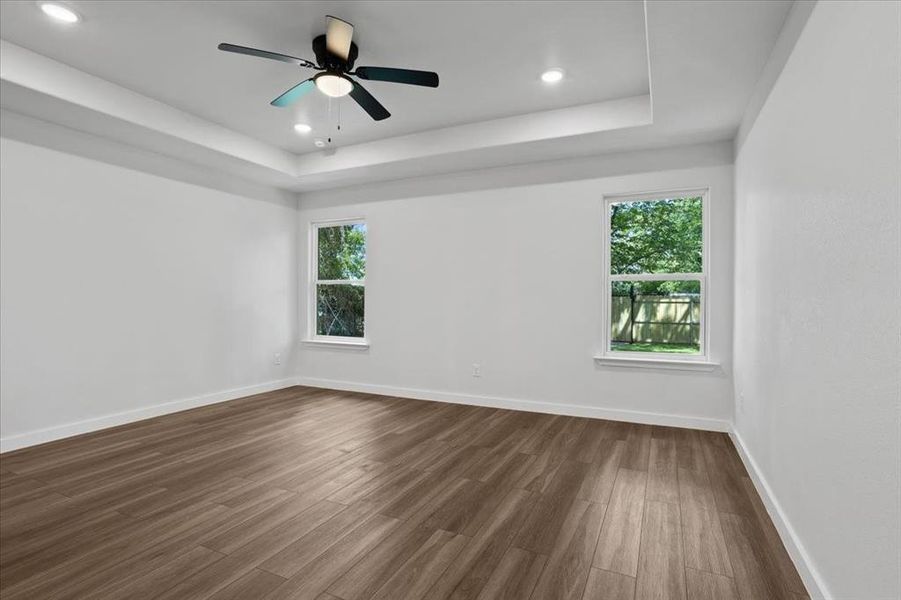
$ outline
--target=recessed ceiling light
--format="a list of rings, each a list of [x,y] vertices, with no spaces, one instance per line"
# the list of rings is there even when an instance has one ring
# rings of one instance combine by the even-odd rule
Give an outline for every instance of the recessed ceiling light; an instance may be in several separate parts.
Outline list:
[[[546,71],[541,74],[541,80],[546,83],[556,83],[562,80],[564,76],[564,71],[558,68],[554,68]]]
[[[317,147],[321,148],[325,146],[326,145],[325,141],[319,138],[318,138],[314,140],[314,145]]]
[[[294,125],[294,129],[297,133],[302,134],[307,134],[311,132],[313,128],[309,125],[304,123],[298,123]]]
[[[66,23],[77,23],[80,19],[79,15],[72,10],[60,4],[52,3],[41,3],[40,6],[41,10],[47,15],[59,21]]]

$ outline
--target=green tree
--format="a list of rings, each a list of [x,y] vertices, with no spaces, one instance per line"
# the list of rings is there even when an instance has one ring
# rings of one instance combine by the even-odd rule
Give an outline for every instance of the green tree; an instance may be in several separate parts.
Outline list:
[[[703,240],[702,233],[702,198],[692,197],[612,204],[610,222],[611,274],[693,273],[702,271]],[[688,282],[641,282],[640,291],[636,290],[636,285],[625,282],[614,286],[614,295],[625,295],[663,293],[699,293],[699,286],[696,281]]]
[[[318,279],[323,280],[359,280],[365,278],[366,246],[366,228],[364,224],[354,224],[329,227],[318,228]],[[317,322],[316,327],[318,335],[358,337],[362,337],[364,330],[364,310],[365,290],[361,285],[347,284],[322,284],[317,287]]]
[[[365,253],[366,229],[364,224],[355,224],[330,227],[322,227],[318,229],[318,271],[320,280],[336,280],[363,279],[365,275],[366,251]]]

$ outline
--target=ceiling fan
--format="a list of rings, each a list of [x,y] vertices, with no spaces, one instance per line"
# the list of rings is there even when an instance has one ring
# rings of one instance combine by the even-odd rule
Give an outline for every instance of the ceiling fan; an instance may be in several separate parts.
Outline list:
[[[439,82],[438,74],[433,72],[395,68],[363,66],[353,69],[358,53],[358,47],[352,40],[354,29],[352,24],[335,17],[326,16],[326,33],[315,38],[311,44],[317,63],[283,54],[225,43],[217,45],[220,50],[276,60],[319,71],[316,75],[292,87],[272,101],[271,105],[279,107],[288,106],[315,88],[330,97],[341,97],[349,94],[376,122],[390,117],[390,112],[350,75],[364,80],[383,81],[438,88]]]

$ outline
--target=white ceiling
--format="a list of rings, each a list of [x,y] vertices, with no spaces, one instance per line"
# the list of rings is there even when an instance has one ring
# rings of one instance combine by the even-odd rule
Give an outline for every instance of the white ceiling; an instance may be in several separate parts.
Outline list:
[[[320,135],[331,135],[340,109],[342,129],[335,141],[347,145],[447,126],[648,93],[647,61],[642,1],[630,0],[609,2],[423,2],[79,2],[75,5],[85,21],[76,27],[61,27],[49,21],[30,1],[1,3],[0,37],[11,42],[189,112],[296,153],[314,151],[312,136],[300,137],[291,128],[296,121],[310,123]],[[392,118],[376,123],[349,98],[332,101],[332,119],[327,96],[312,93],[288,109],[271,107],[269,101],[315,72],[287,64],[217,51],[217,43],[228,42],[312,59],[311,38],[324,33],[326,13],[352,21],[360,54],[356,65],[392,66],[437,71],[442,81],[438,90],[380,82],[362,82],[392,112]],[[538,80],[542,70],[564,65],[568,76],[565,84],[552,88]]]
[[[68,2],[85,20],[69,27],[48,20],[32,1],[0,1],[0,38],[8,42],[0,56],[3,108],[144,146],[152,132],[154,152],[166,152],[161,137],[254,163],[260,181],[296,190],[434,172],[732,138],[789,8],[791,1],[624,1],[610,2]],[[327,98],[315,92],[288,109],[272,108],[268,102],[311,72],[287,64],[220,52],[215,45],[224,41],[311,58],[310,40],[323,31],[326,13],[354,22],[359,64],[437,70],[442,80],[438,89],[365,81],[365,85],[392,113],[391,119],[375,123],[348,98],[339,100],[342,129],[331,152],[315,151],[312,136],[334,134],[337,107],[329,119]],[[545,68],[564,67],[566,79],[556,87],[542,84],[537,77]],[[290,127],[299,120],[315,127],[311,137],[299,137]],[[187,118],[174,109],[191,114],[192,133],[173,126]],[[84,110],[116,120],[112,126],[84,116]],[[170,114],[146,103],[152,99],[169,106]],[[197,162],[212,163],[197,150]],[[40,60],[22,48],[53,60]]]

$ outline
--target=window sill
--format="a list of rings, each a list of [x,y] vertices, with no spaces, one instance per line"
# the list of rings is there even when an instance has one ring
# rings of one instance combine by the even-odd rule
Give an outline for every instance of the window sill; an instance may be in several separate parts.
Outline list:
[[[685,360],[643,357],[623,357],[607,355],[603,356],[595,356],[595,360],[599,365],[619,367],[687,371],[704,372],[713,372],[720,368],[720,363],[703,360]]]
[[[336,340],[308,339],[304,339],[301,343],[315,347],[340,348],[351,350],[366,350],[370,347],[368,341],[364,339],[358,341]]]

